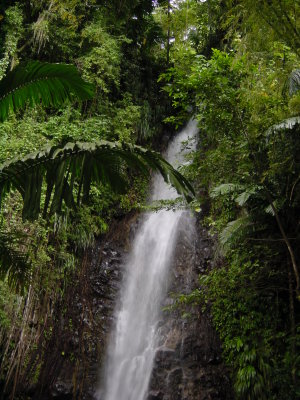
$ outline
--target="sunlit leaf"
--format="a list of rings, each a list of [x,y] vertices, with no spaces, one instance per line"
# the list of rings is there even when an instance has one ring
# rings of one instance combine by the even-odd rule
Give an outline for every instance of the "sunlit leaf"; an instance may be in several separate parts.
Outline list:
[[[41,63],[37,61],[33,61],[24,65],[20,65],[6,75],[4,79],[0,82],[0,121],[2,122],[6,119],[11,111],[15,112],[23,107],[27,104],[31,106],[42,103],[45,107],[52,106],[56,107],[62,104],[67,100],[75,100],[73,99],[85,100],[90,99],[94,93],[93,86],[82,79],[76,67],[72,65],[48,63]]]

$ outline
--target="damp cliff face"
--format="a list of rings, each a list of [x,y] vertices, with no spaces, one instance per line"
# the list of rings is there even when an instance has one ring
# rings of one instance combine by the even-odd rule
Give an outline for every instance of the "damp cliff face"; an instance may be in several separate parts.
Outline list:
[[[74,399],[93,400],[99,383],[100,366],[104,359],[111,329],[114,324],[114,310],[123,277],[123,260],[127,257],[131,242],[139,222],[137,215],[131,215],[120,221],[115,223],[107,237],[98,241],[93,249],[85,257],[79,279],[68,292],[66,310],[64,315],[57,309],[58,320],[51,339],[44,355],[45,362],[41,370],[40,383],[32,389],[33,399]],[[188,316],[177,310],[163,312],[159,325],[160,338],[158,351],[156,352],[147,400],[219,400],[232,399],[229,379],[221,358],[220,343],[210,321],[209,315],[204,315],[198,307],[186,309]],[[188,293],[198,286],[198,274],[204,272],[212,267],[213,249],[213,241],[199,220],[194,231],[190,231],[186,226],[180,225],[175,252],[170,270],[168,295],[164,299],[162,307],[169,306],[175,301],[171,293]]]
[[[114,223],[109,232],[104,238],[97,240],[93,249],[87,251],[82,263],[79,276],[72,286],[67,289],[64,308],[59,307],[56,311],[57,321],[47,346],[44,350],[44,363],[41,370],[39,381],[35,386],[26,391],[35,399],[64,399],[76,399],[89,400],[93,399],[99,377],[100,364],[104,355],[107,342],[113,319],[113,312],[123,275],[122,262],[126,256],[131,242],[132,232],[137,224],[137,214],[131,214],[119,221]]]
[[[198,287],[198,275],[212,268],[213,248],[213,240],[199,220],[196,225],[195,230],[191,230],[190,226],[182,225],[178,234],[177,244],[170,276],[170,287],[169,294],[165,299],[164,303],[166,310],[160,323],[160,346],[156,354],[147,400],[219,400],[232,399],[231,387],[227,372],[221,359],[221,349],[219,341],[208,314],[203,314],[199,307],[189,306],[180,311],[171,307],[174,302],[174,298],[172,294],[181,293],[187,294]]]
[[[68,290],[61,307],[57,307],[55,324],[43,353],[44,360],[34,398],[118,400],[186,400],[223,399],[230,398],[228,380],[220,359],[220,346],[208,317],[200,313],[199,306],[187,308],[182,316],[182,310],[174,308],[174,294],[183,293],[188,294],[198,286],[198,275],[210,266],[213,244],[201,223],[196,226],[195,217],[187,210],[162,210],[137,217],[133,214],[114,224],[106,237],[98,241],[92,250],[85,254],[77,281]],[[185,161],[184,155],[195,147],[196,123],[192,120],[169,144],[165,157],[172,163],[182,165]],[[161,176],[157,175],[152,182],[151,199],[175,199],[177,195],[174,189],[166,186]]]

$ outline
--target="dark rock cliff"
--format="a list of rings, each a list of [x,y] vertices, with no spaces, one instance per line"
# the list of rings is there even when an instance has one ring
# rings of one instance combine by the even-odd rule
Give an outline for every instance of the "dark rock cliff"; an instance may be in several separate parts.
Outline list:
[[[92,400],[100,378],[100,366],[104,359],[106,345],[113,322],[113,311],[122,278],[122,262],[128,252],[137,223],[137,215],[129,215],[121,221],[115,223],[106,237],[96,242],[94,248],[85,255],[77,282],[67,291],[65,309],[57,309],[57,321],[51,338],[44,350],[44,360],[38,384],[33,390],[33,399],[73,399]],[[164,311],[159,325],[160,339],[160,346],[157,352],[147,400],[226,400],[232,399],[229,379],[221,359],[220,343],[211,323],[209,316],[201,313],[199,307],[189,307],[183,316],[180,310]],[[172,264],[168,286],[168,294],[162,307],[172,305],[174,298],[170,293],[188,293],[197,286],[198,274],[211,267],[213,252],[212,240],[199,221],[195,229],[182,225],[179,231],[177,244]]]
[[[165,305],[168,311],[164,312],[160,325],[160,347],[156,355],[148,400],[219,400],[232,399],[231,387],[228,374],[221,359],[221,350],[220,343],[208,315],[201,312],[200,307],[191,305],[179,310],[171,307],[174,302],[173,293],[181,293],[188,294],[198,287],[198,275],[212,268],[213,250],[213,242],[206,229],[202,226],[201,221],[197,221],[195,228],[182,224],[179,230],[176,248],[172,264],[168,295],[165,300]]]

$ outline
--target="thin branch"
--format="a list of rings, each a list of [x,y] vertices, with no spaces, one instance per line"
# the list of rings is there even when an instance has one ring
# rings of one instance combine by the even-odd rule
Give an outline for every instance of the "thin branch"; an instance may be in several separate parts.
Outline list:
[[[288,250],[290,255],[293,268],[296,281],[296,291],[298,299],[300,300],[300,295],[299,290],[300,284],[300,280],[298,268],[296,261],[295,255],[291,245],[289,239],[286,234],[277,210],[269,193],[267,189],[265,187],[265,192],[271,207],[274,213],[278,226]]]

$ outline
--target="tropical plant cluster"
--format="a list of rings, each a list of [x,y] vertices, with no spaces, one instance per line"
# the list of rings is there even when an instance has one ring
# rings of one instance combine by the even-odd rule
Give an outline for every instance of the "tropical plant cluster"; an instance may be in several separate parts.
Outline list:
[[[19,398],[40,382],[45,359],[59,314],[65,321],[64,330],[74,330],[66,305],[67,289],[76,283],[84,273],[85,253],[98,237],[107,232],[112,221],[142,206],[147,195],[150,169],[157,170],[190,200],[193,191],[188,181],[193,181],[196,195],[191,207],[198,213],[202,207],[204,222],[215,239],[215,267],[200,277],[198,290],[180,299],[210,313],[223,345],[223,357],[230,371],[236,400],[295,400],[299,398],[300,296],[300,220],[300,6],[298,0],[156,0],[67,0],[17,1],[0,2],[0,355],[0,390],[5,398]],[[161,149],[163,131],[179,128],[193,116],[199,125],[198,147],[189,157],[191,162],[180,169],[185,178],[172,169],[152,148]],[[61,353],[76,365],[75,355]]]
[[[172,49],[174,62],[160,78],[165,84],[165,90],[171,97],[175,111],[167,120],[179,126],[192,112],[199,124],[199,143],[191,165],[185,171],[197,186],[198,200],[204,209],[210,208],[204,218],[212,234],[216,235],[216,268],[200,278],[199,289],[185,299],[187,303],[192,295],[204,309],[209,309],[222,341],[224,357],[231,370],[236,399],[296,399],[300,396],[299,375],[299,341],[300,337],[299,312],[299,271],[300,159],[300,117],[299,43],[300,7],[297,1],[211,1],[189,2],[195,15],[184,46],[175,44]]]
[[[0,390],[5,399],[21,396],[38,382],[43,371],[44,359],[58,319],[67,318],[66,297],[69,287],[76,285],[82,273],[84,254],[94,243],[95,239],[105,233],[114,219],[120,219],[130,211],[141,207],[146,197],[151,171],[157,171],[189,199],[194,190],[187,180],[151,148],[160,149],[159,138],[164,128],[161,120],[166,117],[170,102],[157,81],[166,64],[166,56],[160,48],[165,40],[163,31],[152,15],[153,1],[114,1],[46,0],[42,1],[11,1],[0,4],[0,122],[0,275],[1,279],[0,312]],[[74,356],[67,355],[73,363],[77,362]],[[72,324],[67,324],[66,329],[72,332]]]

